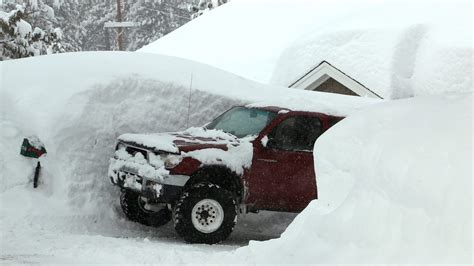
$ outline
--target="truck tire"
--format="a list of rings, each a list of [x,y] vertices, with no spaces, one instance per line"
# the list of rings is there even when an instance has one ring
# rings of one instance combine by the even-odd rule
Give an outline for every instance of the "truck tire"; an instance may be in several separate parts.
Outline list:
[[[207,183],[201,183],[195,185],[185,192],[178,201],[174,209],[174,227],[178,234],[188,243],[193,243],[216,244],[226,239],[232,232],[235,225],[237,216],[236,207],[236,203],[231,192],[216,185]]]
[[[125,215],[129,220],[143,224],[148,226],[159,227],[164,225],[168,223],[171,219],[171,211],[165,206],[157,211],[154,211],[145,209],[145,203],[139,193],[132,191],[126,190],[121,193],[120,201],[122,209]]]

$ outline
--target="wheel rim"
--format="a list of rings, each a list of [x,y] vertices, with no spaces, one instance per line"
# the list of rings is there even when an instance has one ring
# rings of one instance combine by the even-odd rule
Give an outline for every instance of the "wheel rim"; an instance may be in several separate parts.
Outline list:
[[[145,213],[155,213],[167,208],[165,204],[149,204],[147,199],[142,197],[138,197],[138,206],[141,211]]]
[[[139,196],[138,199],[138,206],[142,212],[148,213],[152,213],[153,211],[150,210],[145,207],[147,205],[147,201],[143,199],[143,198]]]
[[[191,217],[192,222],[195,228],[199,231],[203,233],[210,233],[214,232],[219,229],[223,221],[224,217],[224,212],[222,206],[216,201],[212,199],[204,199],[195,204],[192,210]]]

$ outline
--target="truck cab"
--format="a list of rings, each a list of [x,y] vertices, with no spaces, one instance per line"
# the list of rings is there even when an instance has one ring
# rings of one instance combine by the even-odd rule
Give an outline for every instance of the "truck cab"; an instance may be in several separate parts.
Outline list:
[[[153,134],[126,134],[119,137],[114,158],[110,160],[109,175],[110,181],[122,189],[121,204],[125,214],[130,219],[147,225],[160,226],[173,219],[176,231],[188,242],[213,244],[222,241],[230,235],[237,220],[237,212],[257,212],[261,210],[292,212],[301,212],[312,200],[317,199],[317,189],[313,153],[313,147],[318,137],[343,118],[316,112],[295,111],[281,107],[269,106],[258,107],[249,105],[233,107],[202,128],[193,128],[180,132]]]

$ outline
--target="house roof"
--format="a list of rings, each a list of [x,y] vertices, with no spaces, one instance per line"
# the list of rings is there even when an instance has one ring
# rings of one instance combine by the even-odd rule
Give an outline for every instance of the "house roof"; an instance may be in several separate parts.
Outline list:
[[[382,98],[402,98],[419,95],[461,91],[472,91],[472,45],[471,6],[470,2],[448,1],[440,2],[386,1],[382,3],[371,1],[292,1],[235,0],[200,17],[161,39],[143,48],[140,52],[161,53],[203,62],[254,80],[275,85],[289,86],[320,64],[325,61]]]
[[[329,63],[329,62],[324,61],[313,68],[290,85],[288,86],[291,88],[295,88],[307,90],[315,90],[330,78],[335,80],[347,88],[348,88],[357,95],[364,97],[383,98],[379,95],[371,90],[361,83],[340,70]]]

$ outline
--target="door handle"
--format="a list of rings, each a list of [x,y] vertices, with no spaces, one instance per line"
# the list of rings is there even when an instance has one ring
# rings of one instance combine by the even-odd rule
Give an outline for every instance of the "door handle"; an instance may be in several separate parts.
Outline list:
[[[272,159],[266,159],[260,158],[256,160],[266,162],[272,163],[276,163],[279,161]]]

